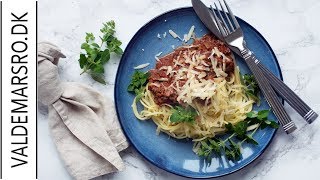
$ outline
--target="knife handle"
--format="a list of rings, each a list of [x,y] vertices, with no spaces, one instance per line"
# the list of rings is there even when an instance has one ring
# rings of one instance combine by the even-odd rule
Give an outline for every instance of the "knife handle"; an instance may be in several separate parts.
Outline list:
[[[269,82],[255,62],[257,61],[257,60],[254,55],[249,49],[245,48],[241,51],[242,56],[245,60],[249,68],[253,74],[264,96],[271,108],[281,125],[287,134],[291,133],[292,132],[296,129],[296,127],[294,123],[289,116],[285,110],[274,90],[271,86]]]
[[[259,67],[274,89],[282,98],[284,98],[287,103],[294,109],[310,124],[318,117],[318,114],[314,111],[293,91],[282,81],[279,79],[263,65],[260,61],[256,60],[255,62],[257,65]]]

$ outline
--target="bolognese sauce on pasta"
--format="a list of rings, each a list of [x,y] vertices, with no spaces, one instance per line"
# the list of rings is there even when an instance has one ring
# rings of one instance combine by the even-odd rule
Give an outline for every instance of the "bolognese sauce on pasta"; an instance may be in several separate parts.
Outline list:
[[[157,132],[163,132],[175,138],[181,139],[186,138],[190,138],[196,141],[222,134],[225,130],[225,125],[229,123],[235,124],[246,119],[246,114],[252,110],[253,100],[246,96],[243,90],[243,86],[240,81],[240,74],[239,70],[235,64],[234,58],[228,46],[211,34],[208,34],[196,40],[190,45],[182,46],[176,49],[171,53],[157,59],[155,68],[149,71],[148,82],[139,99],[135,98],[132,107],[135,115],[138,119],[143,120],[152,119],[157,126]],[[182,108],[179,109],[192,109],[196,114],[193,122],[179,121],[172,121],[173,109],[178,106]],[[142,103],[143,110],[139,112],[136,103]]]

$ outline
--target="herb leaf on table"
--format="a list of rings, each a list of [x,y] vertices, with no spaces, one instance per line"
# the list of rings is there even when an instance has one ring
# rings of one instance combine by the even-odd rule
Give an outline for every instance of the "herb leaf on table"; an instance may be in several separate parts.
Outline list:
[[[106,84],[104,77],[104,66],[110,59],[110,54],[114,53],[120,56],[123,52],[120,46],[122,43],[115,36],[115,22],[112,20],[103,24],[103,28],[99,30],[103,34],[102,38],[100,35],[101,44],[97,44],[95,36],[91,33],[86,33],[85,42],[81,44],[81,48],[86,52],[80,54],[79,63],[81,69],[83,70],[81,74],[86,73],[90,74],[93,79],[98,82],[102,84]]]

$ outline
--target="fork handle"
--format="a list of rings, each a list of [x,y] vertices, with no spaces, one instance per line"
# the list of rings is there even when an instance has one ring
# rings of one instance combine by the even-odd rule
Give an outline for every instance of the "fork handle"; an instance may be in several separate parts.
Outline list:
[[[291,133],[292,132],[296,129],[296,127],[293,121],[292,121],[287,113],[284,108],[275,92],[271,86],[268,80],[264,75],[263,73],[257,65],[256,62],[258,61],[255,56],[249,49],[245,48],[244,49],[240,51],[243,58],[244,58],[246,62],[253,74],[263,94],[274,113],[283,128],[287,134]]]
[[[314,111],[293,91],[282,81],[279,79],[262,64],[259,60],[255,60],[255,62],[262,71],[274,89],[280,96],[284,98],[287,103],[294,109],[310,124],[318,117],[318,114]]]

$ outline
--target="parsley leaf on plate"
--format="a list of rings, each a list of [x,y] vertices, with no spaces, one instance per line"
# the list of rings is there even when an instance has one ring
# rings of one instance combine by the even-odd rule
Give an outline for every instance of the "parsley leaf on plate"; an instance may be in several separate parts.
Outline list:
[[[198,142],[200,146],[196,153],[197,153],[198,156],[203,157],[204,157],[209,164],[211,163],[212,155],[219,156],[221,156],[223,151],[224,151],[225,147],[225,142],[220,139],[214,138],[210,139],[208,139]]]
[[[220,156],[224,153],[227,159],[233,161],[237,161],[241,159],[241,149],[240,151],[241,146],[244,142],[255,145],[258,145],[258,143],[253,137],[254,133],[259,129],[263,129],[267,127],[278,128],[279,126],[277,122],[270,120],[268,120],[268,116],[271,110],[263,110],[259,111],[252,111],[247,113],[247,117],[245,121],[241,121],[235,124],[229,123],[225,125],[226,132],[229,136],[224,139],[215,137],[213,138],[208,138],[199,142],[195,142],[195,147],[199,147],[196,149],[194,149],[198,156],[205,158],[206,162],[210,164],[212,159],[212,155]],[[248,125],[258,125],[252,130],[254,131],[248,134]],[[236,143],[235,140],[241,140],[241,142]]]
[[[258,145],[258,142],[251,136],[253,135],[245,135],[245,140],[246,142],[251,144]]]
[[[268,116],[270,112],[270,110],[262,110],[258,112],[254,111],[252,111],[248,113],[247,114],[247,119],[251,125],[254,124],[260,124],[260,127],[261,129],[265,129],[267,127],[275,128],[275,129],[279,127],[279,124],[277,122],[270,120],[268,120]]]
[[[262,110],[257,113],[257,118],[260,120],[262,120],[268,117],[270,110]]]
[[[180,106],[177,106],[172,109],[172,115],[170,117],[170,121],[173,122],[194,122],[197,115],[197,113],[195,109],[189,106],[186,108],[184,108]]]
[[[131,92],[135,93],[137,97],[137,101],[140,100],[141,97],[145,89],[149,75],[149,73],[147,72],[135,71],[133,75],[132,76],[131,81],[127,89],[130,93]]]
[[[225,150],[225,154],[228,160],[236,161],[240,160],[241,156],[241,154],[240,145],[236,143],[230,139],[228,139],[229,145],[229,147],[226,147]]]
[[[252,111],[250,112],[245,115],[249,118],[254,118],[258,116],[258,115],[256,111]]]
[[[242,139],[244,139],[247,131],[248,123],[245,121],[241,121],[239,122],[234,125],[233,125],[230,123],[226,124],[225,126],[227,130],[227,132],[231,134],[233,133],[235,134],[237,138]]]
[[[260,90],[258,85],[253,75],[246,74],[242,76],[240,73],[240,78],[241,82],[245,87],[244,86],[245,93],[248,97],[255,101],[259,106],[260,103],[260,95],[259,97]]]
[[[234,130],[236,134],[236,136],[240,139],[244,139],[246,134],[248,125],[246,121],[242,121],[238,122],[238,123],[234,125]]]

